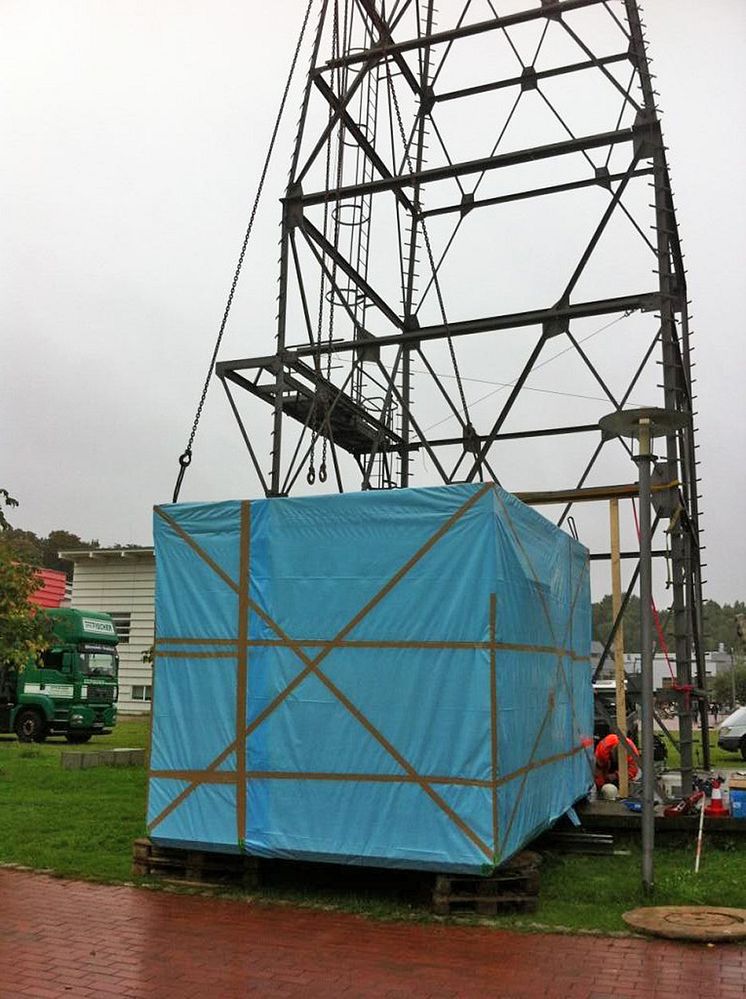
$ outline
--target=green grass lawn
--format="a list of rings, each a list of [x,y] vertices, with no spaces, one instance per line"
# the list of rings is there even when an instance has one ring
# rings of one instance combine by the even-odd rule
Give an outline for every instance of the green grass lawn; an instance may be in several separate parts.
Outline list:
[[[144,833],[146,774],[144,769],[102,767],[76,771],[62,770],[59,757],[62,751],[71,749],[88,751],[119,747],[141,748],[147,746],[149,728],[148,719],[122,720],[110,736],[95,736],[87,745],[71,747],[63,738],[51,739],[42,744],[21,744],[12,736],[0,736],[0,862],[12,862],[38,868],[48,868],[62,874],[117,880],[128,878],[130,873],[132,840]]]
[[[109,881],[130,880],[132,840],[144,833],[146,774],[141,768],[97,768],[73,771],[61,770],[59,754],[68,747],[64,740],[52,740],[42,745],[21,744],[10,737],[0,737],[0,861],[47,869],[60,874]],[[495,920],[495,925],[528,928],[537,925],[611,931],[624,930],[621,913],[645,902],[640,886],[640,859],[638,843],[619,839],[616,845],[628,854],[604,857],[548,855],[544,858],[539,912],[529,916],[506,916]],[[674,846],[661,843],[656,851],[656,904],[704,904],[746,907],[746,842],[706,841],[700,875],[693,875],[694,840]],[[399,900],[387,890],[292,887],[262,889],[260,897],[342,908],[384,918],[430,919],[424,907]],[[148,721],[141,719],[120,721],[112,736],[94,738],[86,749],[147,746]]]
[[[573,856],[549,857],[543,867],[540,910],[533,920],[555,926],[574,928],[591,928],[612,931],[625,929],[620,913],[643,904],[670,905],[711,905],[746,908],[746,844],[738,845],[732,841],[705,841],[699,875],[693,873],[695,842],[682,841],[676,846],[659,843],[655,852],[655,895],[651,901],[643,895],[641,885],[641,862],[639,842],[620,840],[615,836],[616,846],[630,850],[629,856],[589,857]]]
[[[714,770],[721,766],[738,767],[741,763],[746,770],[746,764],[742,759],[740,752],[730,753],[723,750],[717,745],[717,731],[710,731],[709,735],[711,766]],[[702,768],[702,741],[701,732],[697,731],[693,734],[693,748],[695,768]],[[667,764],[672,770],[680,765],[680,756],[678,751],[669,740],[661,736],[665,742],[668,752]],[[674,738],[678,743],[678,732],[672,732]]]

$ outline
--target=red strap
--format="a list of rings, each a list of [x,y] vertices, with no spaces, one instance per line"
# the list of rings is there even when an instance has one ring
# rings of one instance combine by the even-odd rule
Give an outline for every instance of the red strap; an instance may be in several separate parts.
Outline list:
[[[694,685],[690,684],[681,685],[678,682],[672,666],[668,648],[654,600],[651,595],[651,606],[652,614],[657,633],[658,641],[666,660],[672,680],[672,689],[678,692],[684,692],[685,711],[689,711],[691,704],[691,694],[695,689]],[[635,503],[633,498],[632,505],[639,546],[640,534],[639,523]]]
[[[665,657],[668,666],[672,681],[673,689],[678,690],[684,689],[677,685],[677,679],[671,661],[668,647],[654,600],[651,595],[651,609],[659,645]],[[638,547],[640,542],[640,531],[638,518],[635,501],[632,499],[632,506],[638,542]]]

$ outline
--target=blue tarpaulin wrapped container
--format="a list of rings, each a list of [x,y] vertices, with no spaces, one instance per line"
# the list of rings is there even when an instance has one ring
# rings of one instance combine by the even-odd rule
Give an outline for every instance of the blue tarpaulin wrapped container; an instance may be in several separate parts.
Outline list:
[[[155,508],[157,634],[148,826],[154,842],[262,856],[462,872],[485,871],[506,859],[570,808],[591,787],[593,714],[590,663],[591,617],[587,550],[550,522],[492,483],[303,498],[182,504]]]

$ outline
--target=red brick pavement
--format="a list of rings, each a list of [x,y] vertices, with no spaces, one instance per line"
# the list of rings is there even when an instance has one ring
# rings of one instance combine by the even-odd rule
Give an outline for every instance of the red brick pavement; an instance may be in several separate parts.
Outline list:
[[[0,870],[0,997],[32,996],[37,999],[131,997],[139,999],[227,999],[241,996],[272,997],[470,997],[608,999],[627,997],[674,999],[746,996],[746,948],[727,944],[713,948],[638,939],[519,934],[478,927],[373,922],[351,915],[60,880],[14,870]]]

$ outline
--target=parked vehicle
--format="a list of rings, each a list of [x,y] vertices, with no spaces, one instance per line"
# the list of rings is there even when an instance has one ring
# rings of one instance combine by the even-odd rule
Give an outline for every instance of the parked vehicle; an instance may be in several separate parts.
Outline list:
[[[718,746],[722,749],[729,752],[740,752],[742,759],[746,761],[746,707],[739,707],[723,720],[718,730]]]
[[[116,722],[118,685],[117,633],[110,615],[69,608],[44,610],[52,623],[53,644],[20,670],[8,665],[0,665],[0,732],[14,732],[22,742],[42,742],[48,735],[63,734],[70,743],[85,743],[95,734],[109,734]]]

